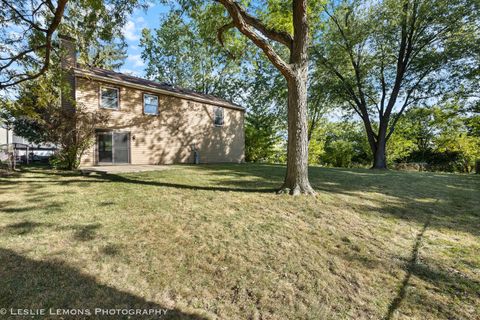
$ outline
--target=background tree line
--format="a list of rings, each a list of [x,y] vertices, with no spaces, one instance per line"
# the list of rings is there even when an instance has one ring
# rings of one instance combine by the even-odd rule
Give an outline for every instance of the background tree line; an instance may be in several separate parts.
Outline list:
[[[310,2],[311,32],[308,91],[308,119],[309,163],[330,166],[359,166],[381,168],[407,162],[420,164],[420,169],[465,172],[473,170],[480,149],[478,128],[479,38],[478,2],[472,1],[414,1],[383,1],[376,3],[361,1],[333,1],[325,3]],[[203,16],[204,12],[212,12],[211,8],[199,10],[199,2],[194,6],[185,6],[166,17],[156,31],[145,30],[142,40],[148,73],[156,79],[165,79],[203,90],[205,74],[216,75],[216,79],[207,80],[213,93],[237,101],[247,107],[246,126],[246,161],[286,163],[287,159],[286,141],[287,127],[286,84],[281,75],[256,48],[249,46],[235,33],[225,35],[222,44],[211,35],[222,26],[213,15]],[[268,26],[291,32],[290,1],[264,1],[267,14],[261,16]],[[207,61],[221,70],[199,70],[200,61]],[[171,79],[168,70],[175,70],[179,74],[178,81]],[[194,67],[179,67],[178,60],[187,61]],[[196,52],[184,60],[179,53]],[[252,4],[252,12],[259,13],[260,9]],[[185,39],[176,35],[185,33],[191,33]],[[223,85],[212,88],[219,80]],[[186,76],[192,82],[187,83],[182,78]],[[149,47],[153,43],[157,45],[156,50]],[[195,83],[195,79],[202,79],[201,83]]]
[[[292,66],[292,42],[299,23],[298,16],[303,11],[308,24],[305,58],[309,71],[306,83],[308,112],[305,125],[305,138],[308,144],[308,163],[330,166],[359,166],[383,168],[401,163],[421,163],[422,168],[432,170],[470,172],[479,156],[479,92],[480,74],[479,3],[473,0],[386,0],[375,2],[354,0],[332,1],[302,1],[268,0],[237,3],[233,1],[182,1],[161,1],[171,4],[171,11],[160,19],[158,29],[143,29],[141,43],[148,78],[227,98],[246,107],[246,161],[286,163],[288,159],[288,138],[294,130],[289,125],[292,121],[288,99],[292,81],[281,61]],[[131,0],[91,1],[66,4],[57,32],[67,32],[77,39],[82,63],[109,69],[119,69],[125,58],[125,43],[120,30],[126,18],[141,2]],[[0,26],[5,29],[12,21],[27,28],[23,36],[30,41],[51,42],[51,50],[40,49],[33,55],[25,54],[15,61],[17,68],[2,62],[2,68],[9,71],[8,77],[2,78],[4,88],[14,79],[18,79],[16,107],[4,99],[4,109],[15,109],[18,132],[27,135],[34,119],[38,128],[38,114],[46,114],[33,99],[24,98],[43,92],[33,90],[27,77],[41,77],[39,83],[53,81],[60,73],[52,67],[44,70],[45,60],[56,61],[60,53],[54,37],[48,38],[48,26],[56,22],[55,10],[46,4],[44,26],[36,27],[14,10],[17,4],[0,15]],[[13,43],[8,34],[2,33],[4,43]],[[58,97],[48,103],[58,104]]]

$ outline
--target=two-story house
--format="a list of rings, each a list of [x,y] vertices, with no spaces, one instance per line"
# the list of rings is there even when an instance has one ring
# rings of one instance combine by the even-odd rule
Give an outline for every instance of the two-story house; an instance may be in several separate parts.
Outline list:
[[[220,98],[124,74],[97,68],[77,66],[75,44],[71,38],[62,35],[61,42],[66,54],[61,65],[69,71],[69,82],[72,88],[71,94],[77,105],[81,104],[86,110],[106,112],[109,119],[106,125],[96,128],[95,144],[81,158],[81,166],[112,164],[154,164],[195,163],[194,153],[198,154],[199,163],[240,162],[244,161],[244,108]]]

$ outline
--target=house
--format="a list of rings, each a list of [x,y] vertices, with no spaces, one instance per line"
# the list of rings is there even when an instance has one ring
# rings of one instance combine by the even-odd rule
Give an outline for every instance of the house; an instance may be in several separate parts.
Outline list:
[[[86,111],[95,111],[107,113],[109,119],[106,125],[96,128],[95,143],[86,151],[81,160],[81,166],[112,164],[147,164],[200,163],[215,163],[228,162],[239,163],[244,161],[244,120],[245,108],[220,98],[112,71],[96,68],[79,66],[76,62],[75,44],[71,38],[62,35],[61,42],[66,54],[62,61],[62,67],[69,71],[69,82],[72,88],[71,94],[77,105],[81,105]],[[68,99],[62,99],[66,108],[69,104]]]

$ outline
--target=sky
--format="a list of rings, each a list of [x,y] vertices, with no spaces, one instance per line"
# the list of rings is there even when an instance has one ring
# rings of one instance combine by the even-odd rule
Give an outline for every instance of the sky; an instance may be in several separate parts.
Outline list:
[[[169,6],[157,3],[150,2],[148,5],[148,9],[135,9],[134,11],[123,28],[123,34],[128,45],[127,54],[127,58],[124,65],[120,68],[120,72],[126,73],[141,77],[145,76],[144,67],[145,69],[145,63],[141,58],[141,54],[142,50],[139,45],[140,44],[141,32],[143,28],[149,28],[151,29],[159,27],[160,21],[168,12],[171,8]]]
[[[159,27],[161,19],[170,11],[171,5],[160,4],[158,1],[148,3],[148,9],[135,9],[129,18],[123,29],[123,34],[128,45],[127,52],[127,57],[124,64],[119,71],[125,73],[141,77],[145,77],[145,64],[141,57],[142,50],[139,45],[140,43],[141,33],[143,28],[148,28],[153,29]],[[16,92],[13,90],[0,90],[0,97],[5,96],[12,96]],[[15,31],[14,26],[11,26],[12,30]]]

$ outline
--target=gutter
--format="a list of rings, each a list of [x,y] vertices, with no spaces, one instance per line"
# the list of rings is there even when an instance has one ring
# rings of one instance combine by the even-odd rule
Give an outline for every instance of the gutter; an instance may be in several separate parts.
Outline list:
[[[179,93],[157,88],[125,81],[97,75],[88,71],[75,68],[74,67],[73,72],[75,76],[90,79],[98,80],[104,82],[111,83],[123,86],[162,94],[175,97],[194,101],[211,105],[214,105],[228,108],[245,112],[245,108],[231,103],[218,101],[214,101],[207,99],[186,94]]]

